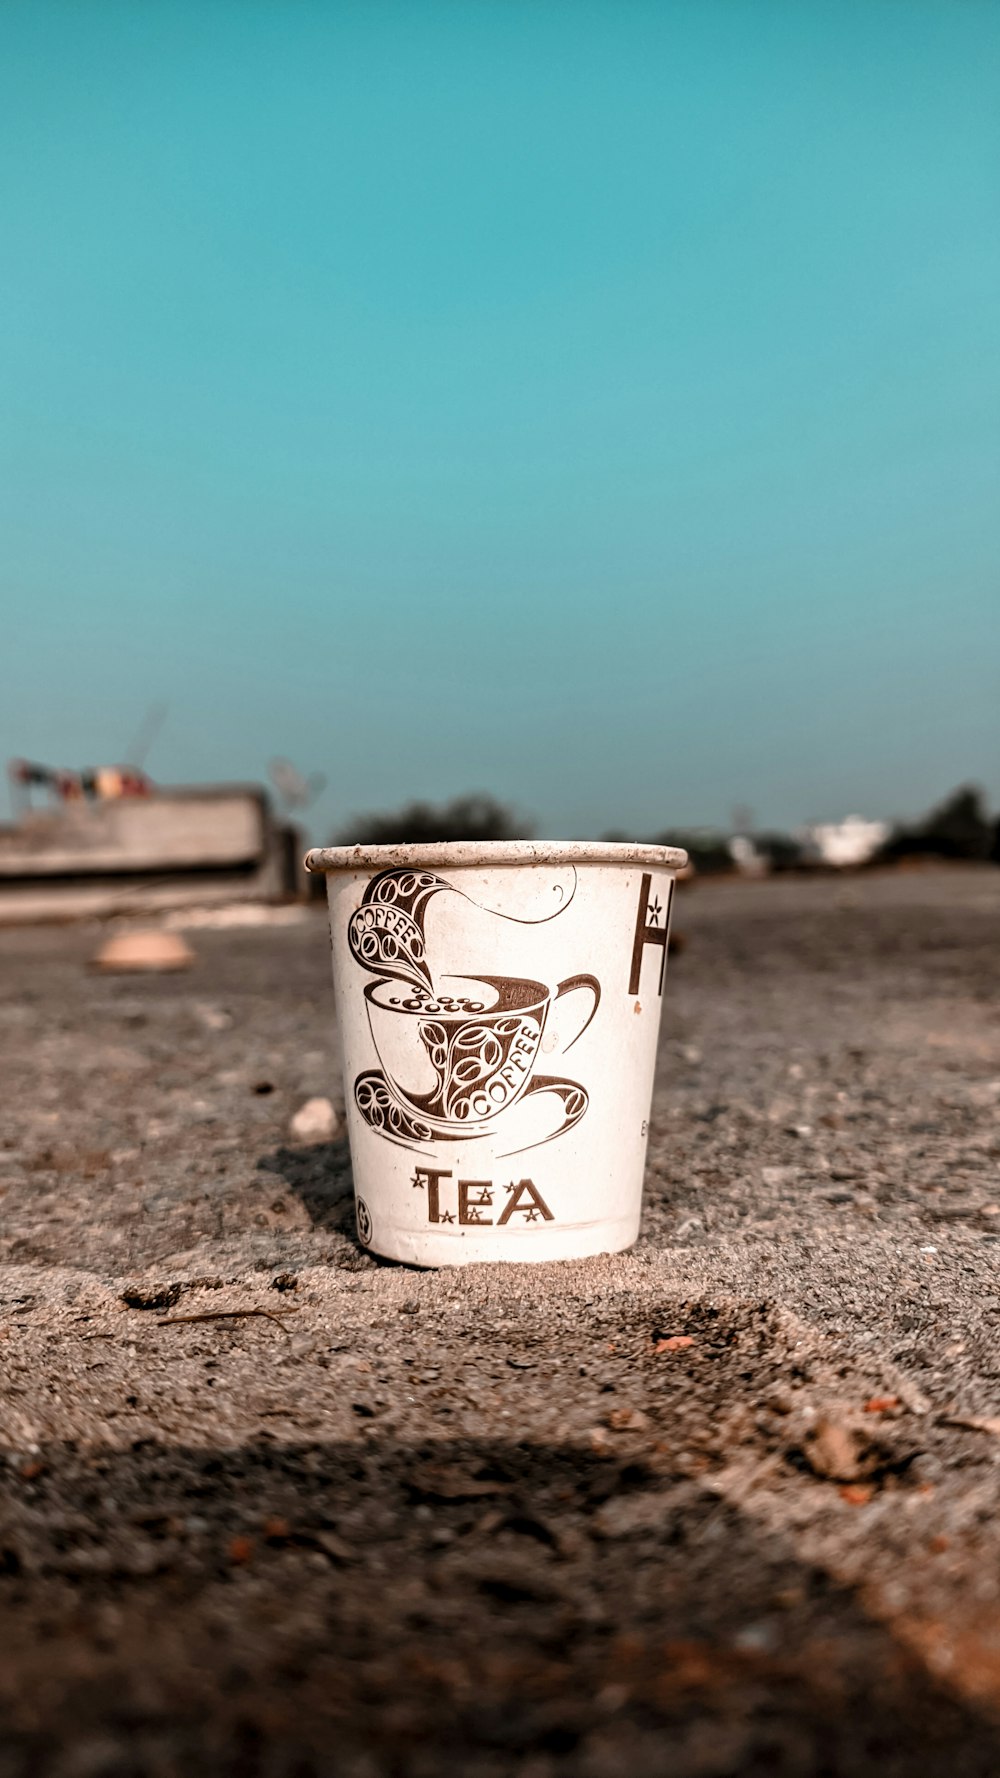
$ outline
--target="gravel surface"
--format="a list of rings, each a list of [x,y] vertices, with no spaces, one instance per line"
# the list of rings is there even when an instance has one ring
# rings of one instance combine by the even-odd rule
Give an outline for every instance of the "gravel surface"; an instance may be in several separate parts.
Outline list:
[[[332,1002],[323,916],[263,928],[189,932],[197,963],[183,976],[101,977],[87,972],[98,927],[0,932],[0,1778],[434,1778],[444,1770],[482,1778],[737,1778],[900,1778],[1000,1772],[1000,1007],[997,978],[1000,871],[986,867],[692,887],[680,899],[681,952],[670,961],[642,1240],[630,1254],[579,1263],[424,1273],[378,1263],[355,1242],[345,1142],[293,1140],[290,1121],[309,1098],[341,1095],[332,1071]]]

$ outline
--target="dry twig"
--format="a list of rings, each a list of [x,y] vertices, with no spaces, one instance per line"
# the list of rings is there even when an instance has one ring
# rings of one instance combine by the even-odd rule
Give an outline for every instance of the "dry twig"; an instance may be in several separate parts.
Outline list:
[[[299,1312],[295,1305],[279,1310],[250,1307],[237,1309],[208,1311],[159,1319],[156,1325],[163,1326],[207,1322],[226,1319],[246,1317],[256,1317],[265,1318],[275,1322],[290,1337],[289,1330],[283,1326],[282,1317]]]
[[[955,1428],[981,1432],[994,1437],[1000,1437],[1000,1417],[976,1416],[943,1415],[939,1423]]]

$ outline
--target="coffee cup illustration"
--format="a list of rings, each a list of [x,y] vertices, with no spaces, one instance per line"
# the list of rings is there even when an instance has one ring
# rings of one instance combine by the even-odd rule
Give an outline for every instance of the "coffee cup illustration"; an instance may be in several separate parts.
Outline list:
[[[580,1021],[568,1041],[563,1035],[558,1046],[565,1055],[588,1028],[600,1004],[601,988],[596,976],[582,972],[550,986],[542,981],[511,976],[431,974],[423,922],[432,896],[453,886],[430,872],[388,871],[373,879],[349,925],[348,940],[353,958],[374,977],[363,990],[370,1030],[381,1067],[360,1073],[354,1083],[355,1102],[368,1126],[396,1141],[411,1146],[430,1141],[469,1140],[491,1133],[498,1117],[530,1094],[553,1095],[553,1127],[539,1139],[546,1142],[565,1132],[585,1114],[589,1096],[577,1081],[539,1072],[539,1055],[554,1003],[580,993],[587,996]]]

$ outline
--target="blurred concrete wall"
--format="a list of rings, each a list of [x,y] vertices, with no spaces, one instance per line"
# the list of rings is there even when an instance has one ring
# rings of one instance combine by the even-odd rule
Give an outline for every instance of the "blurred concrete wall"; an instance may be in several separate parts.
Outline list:
[[[63,919],[138,909],[241,900],[280,900],[306,893],[300,861],[303,845],[297,830],[274,817],[266,793],[257,786],[229,785],[168,790],[144,797],[64,804],[56,808],[30,812],[15,823],[0,826],[0,922]]]

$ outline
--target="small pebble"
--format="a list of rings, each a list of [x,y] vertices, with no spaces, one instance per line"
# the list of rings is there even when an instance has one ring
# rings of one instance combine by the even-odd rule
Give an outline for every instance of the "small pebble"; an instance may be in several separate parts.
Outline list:
[[[766,1188],[778,1188],[789,1185],[797,1180],[799,1176],[797,1168],[785,1166],[766,1166],[761,1168],[761,1181]]]
[[[314,1097],[304,1102],[291,1119],[289,1128],[291,1137],[298,1142],[318,1142],[332,1140],[338,1130],[340,1120],[330,1100],[325,1097]]]
[[[819,1418],[807,1437],[803,1453],[813,1473],[820,1477],[847,1483],[858,1482],[865,1472],[862,1437],[856,1429],[846,1424],[824,1416]]]
[[[747,1624],[735,1633],[733,1640],[735,1648],[748,1653],[769,1653],[775,1648],[778,1639],[774,1626],[764,1621]]]
[[[218,1006],[206,1003],[198,1003],[194,1009],[195,1015],[205,1029],[214,1032],[220,1032],[230,1029],[234,1022],[231,1014]]]
[[[649,1426],[648,1416],[641,1410],[629,1405],[624,1405],[613,1409],[606,1415],[606,1423],[612,1430],[643,1430]]]
[[[188,969],[195,960],[194,952],[178,934],[155,929],[119,932],[105,941],[91,959],[91,967],[108,973],[155,972],[170,972]]]

